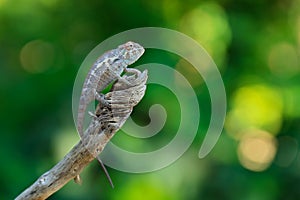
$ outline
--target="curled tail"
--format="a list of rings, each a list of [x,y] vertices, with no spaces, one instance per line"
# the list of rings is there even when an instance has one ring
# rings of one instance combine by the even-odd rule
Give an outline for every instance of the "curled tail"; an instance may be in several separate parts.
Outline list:
[[[81,99],[80,100],[78,108],[77,121],[77,129],[81,138],[83,137],[83,128],[85,113],[87,106],[87,105],[83,96],[79,98]]]

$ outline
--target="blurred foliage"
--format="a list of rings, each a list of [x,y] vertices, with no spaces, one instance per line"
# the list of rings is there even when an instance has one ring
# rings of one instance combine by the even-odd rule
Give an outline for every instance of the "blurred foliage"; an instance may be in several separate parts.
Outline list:
[[[299,152],[300,128],[300,65],[299,61],[300,39],[300,0],[250,1],[221,0],[217,1],[175,0],[163,0],[141,1],[133,0],[115,1],[93,0],[86,1],[30,0],[0,0],[0,129],[1,133],[0,148],[1,163],[0,168],[0,199],[12,199],[61,159],[79,139],[76,133],[71,111],[71,101],[73,83],[78,69],[85,56],[98,44],[108,37],[122,31],[137,27],[154,26],[170,28],[187,34],[203,45],[216,62],[221,72],[226,89],[228,104],[228,113],[223,133],[213,151],[205,158],[199,161],[197,153],[210,119],[209,96],[204,83],[194,77],[194,71],[177,58],[160,56],[154,52],[147,53],[141,62],[146,62],[148,57],[157,62],[174,66],[188,78],[196,91],[199,99],[201,111],[201,122],[198,135],[193,144],[181,158],[170,166],[152,173],[135,175],[109,169],[116,188],[112,190],[97,164],[93,162],[83,173],[83,185],[79,186],[71,182],[48,199],[223,199],[267,200],[276,199],[300,199],[300,156]],[[172,133],[178,128],[178,103],[162,89],[150,87],[141,105],[134,110],[133,117],[139,123],[145,126],[148,122],[148,109],[152,104],[163,102],[167,107],[167,113],[173,114],[167,119],[166,128],[147,145],[143,142],[124,140],[130,143],[130,147],[141,152],[158,148],[173,137]],[[125,146],[120,139],[125,136],[121,134],[113,140]],[[164,134],[171,130],[171,135]]]

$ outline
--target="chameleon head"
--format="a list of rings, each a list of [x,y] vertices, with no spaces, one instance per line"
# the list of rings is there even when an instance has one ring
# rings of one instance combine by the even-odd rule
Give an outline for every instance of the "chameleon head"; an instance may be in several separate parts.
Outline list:
[[[127,65],[129,65],[137,61],[143,54],[145,50],[144,49],[140,44],[130,41],[126,43],[119,46],[118,49],[121,52],[121,56],[124,61],[125,61]]]

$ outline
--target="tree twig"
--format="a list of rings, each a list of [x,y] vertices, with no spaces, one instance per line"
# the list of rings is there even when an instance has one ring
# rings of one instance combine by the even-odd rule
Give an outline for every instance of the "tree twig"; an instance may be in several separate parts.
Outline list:
[[[112,86],[112,91],[105,95],[105,99],[109,102],[109,106],[104,106],[98,103],[95,113],[92,114],[92,119],[83,137],[69,152],[62,160],[51,169],[38,178],[33,184],[19,195],[15,200],[40,200],[45,199],[60,189],[69,181],[81,173],[84,168],[101,153],[106,145],[117,131],[118,131],[130,115],[134,106],[141,100],[144,95],[146,89],[147,70],[137,76],[139,77],[131,76],[124,76],[131,85],[126,85],[125,83],[117,82]]]

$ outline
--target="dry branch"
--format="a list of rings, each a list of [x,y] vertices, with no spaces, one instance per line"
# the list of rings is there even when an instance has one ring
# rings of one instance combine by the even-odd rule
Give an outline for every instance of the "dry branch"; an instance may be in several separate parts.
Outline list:
[[[98,103],[96,110],[88,127],[84,134],[84,136],[70,151],[62,160],[51,169],[38,178],[33,184],[19,195],[15,200],[42,200],[47,198],[62,187],[69,181],[73,179],[80,174],[83,169],[102,152],[105,146],[113,136],[122,126],[130,115],[134,106],[141,100],[144,95],[146,88],[145,84],[147,80],[147,70],[137,76],[139,77],[131,76],[124,76],[130,84],[129,86],[122,82],[113,84],[112,91],[105,95],[105,99],[109,101],[109,106],[104,106]]]

